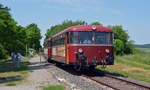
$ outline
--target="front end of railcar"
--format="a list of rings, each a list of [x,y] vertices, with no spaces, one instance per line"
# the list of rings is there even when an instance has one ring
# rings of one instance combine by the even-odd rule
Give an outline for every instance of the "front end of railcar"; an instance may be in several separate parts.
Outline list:
[[[72,61],[72,64],[77,65],[88,66],[95,65],[93,66],[100,65],[113,65],[114,63],[113,46],[109,45],[111,46],[99,45],[101,46],[95,45],[97,46],[93,45],[70,45],[70,53],[74,53],[69,55],[71,56],[70,57]]]
[[[113,37],[113,33],[112,31],[102,30],[104,31],[92,30],[83,31],[75,31],[69,32],[69,64],[76,66],[80,65],[83,66],[91,66],[104,65],[102,66],[109,65],[113,65],[114,63],[114,54]],[[96,30],[96,27],[95,28]]]

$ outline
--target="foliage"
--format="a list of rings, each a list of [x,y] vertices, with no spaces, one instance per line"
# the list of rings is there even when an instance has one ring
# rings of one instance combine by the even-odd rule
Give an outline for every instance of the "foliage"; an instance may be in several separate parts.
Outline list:
[[[53,36],[54,35],[61,31],[62,31],[67,28],[71,26],[82,25],[83,25],[87,22],[83,21],[74,21],[74,22],[70,20],[65,20],[67,21],[63,21],[62,24],[54,25],[56,26],[51,26],[51,28],[46,31],[48,32],[45,34],[46,36],[45,40],[46,39]]]
[[[96,25],[103,26],[103,24],[99,22],[92,22],[91,25]]]
[[[27,41],[28,47],[29,47],[34,49],[38,51],[41,46],[40,44],[40,40],[42,37],[40,31],[40,30],[37,26],[37,25],[33,23],[31,24],[26,27],[27,37],[27,39],[28,43]]]
[[[37,51],[40,46],[41,48],[40,43],[41,36],[40,31],[36,24],[32,24],[26,27],[27,28],[20,26],[22,25],[17,25],[17,22],[14,20],[9,12],[11,10],[7,7],[4,7],[1,3],[0,5],[0,59],[2,58],[6,58],[6,56],[11,55],[9,54],[13,51],[17,53],[17,52],[21,52],[24,56],[25,53],[26,45],[27,43],[29,46],[29,48],[33,48]],[[29,40],[30,37],[33,38]]]
[[[135,50],[134,45],[134,41],[133,40],[129,40],[126,44],[125,51],[123,51],[127,54],[131,54],[134,53]]]
[[[129,41],[129,36],[127,32],[128,31],[123,30],[122,26],[117,25],[115,26],[108,26],[111,27],[113,29],[114,35],[114,43],[115,51],[116,55],[131,54],[134,52],[134,45],[133,47],[134,41],[132,40]],[[119,45],[120,42],[121,45]],[[123,51],[120,51],[121,50]]]
[[[3,45],[3,49],[5,49],[9,54],[10,49],[11,51],[12,49],[11,45],[14,41],[11,39],[15,39],[15,35],[16,31],[15,32],[16,27],[16,23],[9,13],[9,9],[7,7],[3,7],[3,5],[0,5],[0,42],[2,47]]]
[[[115,54],[118,55],[123,55],[124,54],[123,50],[124,52],[124,46],[123,41],[119,40],[120,39],[115,39],[114,42],[115,48],[114,46]]]
[[[6,58],[6,54],[7,52],[1,44],[0,45],[0,58]]]
[[[12,38],[13,42],[14,41],[10,47],[13,48],[13,51],[22,53],[24,56],[25,52],[25,47],[26,49],[25,43],[27,42],[26,37],[27,39],[27,36],[25,28],[19,25],[20,26],[16,26],[16,33],[13,35],[15,35],[13,40]]]
[[[112,27],[114,34],[114,39],[118,39],[124,42],[125,43],[128,41],[129,37],[126,31],[124,30],[123,30],[122,26],[115,25],[117,26],[112,26]]]

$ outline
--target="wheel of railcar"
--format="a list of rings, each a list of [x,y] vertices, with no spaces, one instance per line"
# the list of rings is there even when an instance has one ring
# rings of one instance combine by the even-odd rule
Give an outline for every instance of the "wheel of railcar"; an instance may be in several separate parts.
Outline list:
[[[56,66],[61,66],[63,64],[59,62],[55,62],[56,64]]]
[[[81,66],[79,66],[81,65],[77,66],[72,67],[77,71],[81,71]]]
[[[89,66],[90,71],[91,70],[94,70],[96,66],[92,65],[93,66]]]
[[[53,63],[53,59],[52,61],[51,58],[47,58],[49,59],[47,60],[49,63]]]

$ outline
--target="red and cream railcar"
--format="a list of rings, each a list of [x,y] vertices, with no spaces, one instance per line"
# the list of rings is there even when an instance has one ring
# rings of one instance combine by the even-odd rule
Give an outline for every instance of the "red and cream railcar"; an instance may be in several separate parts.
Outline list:
[[[44,55],[46,59],[47,57],[47,59],[51,57],[51,39],[49,37],[48,39],[44,41]]]
[[[114,63],[114,56],[113,37],[113,33],[112,29],[106,27],[91,25],[82,25],[80,26],[74,26],[70,27],[59,33],[50,38],[46,41],[48,43],[48,47],[46,52],[48,52],[48,61],[56,60],[56,61],[71,65],[76,67],[81,66],[85,66],[94,67],[97,65],[113,65]]]

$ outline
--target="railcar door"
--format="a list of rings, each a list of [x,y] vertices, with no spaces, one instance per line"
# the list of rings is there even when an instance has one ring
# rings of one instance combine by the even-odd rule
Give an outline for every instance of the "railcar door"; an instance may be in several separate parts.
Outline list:
[[[68,44],[69,40],[68,37],[68,33],[69,32],[65,33],[65,41],[66,53],[66,64],[69,64],[69,42]]]
[[[49,40],[48,43],[48,58],[51,58],[51,40]]]

